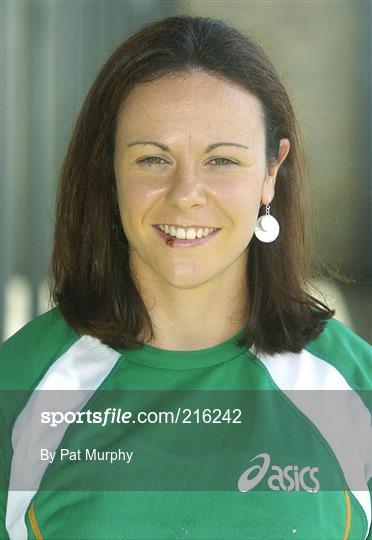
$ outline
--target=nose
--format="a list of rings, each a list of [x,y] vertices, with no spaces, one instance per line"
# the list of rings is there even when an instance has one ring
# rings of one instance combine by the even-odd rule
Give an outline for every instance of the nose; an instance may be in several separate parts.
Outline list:
[[[205,206],[208,201],[207,194],[201,177],[190,167],[184,167],[180,168],[175,172],[171,182],[171,184],[167,193],[166,200],[170,205],[175,206],[184,211],[194,206]]]

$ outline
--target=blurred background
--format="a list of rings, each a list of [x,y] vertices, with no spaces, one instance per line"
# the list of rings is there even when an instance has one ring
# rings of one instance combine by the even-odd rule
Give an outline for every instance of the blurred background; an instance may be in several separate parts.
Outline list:
[[[47,302],[45,276],[51,251],[57,178],[73,124],[87,91],[101,66],[114,48],[140,26],[155,19],[176,14],[204,15],[222,19],[251,34],[263,45],[287,88],[299,121],[309,156],[318,216],[319,250],[344,273],[357,282],[347,284],[327,279],[316,282],[331,306],[336,308],[336,317],[368,341],[372,341],[372,257],[371,168],[372,16],[371,2],[354,0],[280,1],[121,0],[47,0],[41,1],[1,0],[1,231],[0,334],[3,341],[30,320],[50,308]]]

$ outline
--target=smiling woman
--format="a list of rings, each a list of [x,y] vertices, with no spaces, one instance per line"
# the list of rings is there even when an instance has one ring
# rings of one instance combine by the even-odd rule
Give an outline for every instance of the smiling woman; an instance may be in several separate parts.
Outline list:
[[[157,299],[151,311],[151,322],[158,330],[151,343],[160,347],[179,349],[196,349],[208,346],[229,337],[245,323],[247,305],[246,274],[250,241],[253,235],[260,205],[270,203],[274,197],[274,188],[278,169],[288,154],[290,143],[285,137],[279,143],[278,159],[266,164],[264,116],[259,99],[234,83],[196,69],[188,73],[170,74],[135,87],[120,107],[116,125],[114,165],[119,207],[123,229],[129,245],[129,259],[132,275],[136,276],[146,305],[151,305],[151,298]],[[206,306],[214,312],[213,318],[205,317],[202,325],[198,323]],[[158,155],[147,156],[151,150]],[[224,297],[217,293],[224,289]],[[155,136],[163,142],[154,142]],[[222,137],[225,142],[217,142]]]
[[[117,539],[181,538],[210,539],[371,539],[371,439],[368,389],[372,387],[370,346],[333,317],[334,311],[307,292],[317,258],[314,248],[305,152],[287,92],[262,48],[251,38],[223,21],[188,16],[168,17],[144,26],[116,48],[96,78],[81,109],[61,171],[53,252],[50,268],[50,291],[55,307],[26,326],[6,342],[2,350],[3,389],[23,391],[3,397],[1,415],[4,486],[1,493],[2,537],[16,540],[32,538]],[[98,422],[59,423],[52,427],[39,421],[53,412],[59,418],[82,413],[87,406],[95,419],[114,413],[103,429]],[[117,459],[82,460],[87,455],[111,456],[114,452],[134,456],[124,470]],[[131,422],[115,428],[116,411],[141,409]],[[156,426],[159,410],[171,420]],[[58,459],[62,450],[78,463]]]
[[[300,351],[306,343],[317,336],[334,312],[307,292],[310,273],[318,259],[312,238],[311,202],[307,196],[306,160],[295,118],[286,91],[262,48],[252,39],[219,20],[185,17],[158,21],[137,32],[113,52],[90,89],[78,119],[61,173],[53,256],[50,268],[51,297],[72,329],[95,336],[107,344],[133,348],[147,343],[172,349],[197,349],[222,341],[244,326],[243,344],[265,352]],[[273,230],[264,231],[257,221],[261,207],[272,215]],[[203,241],[206,228],[218,229]],[[220,56],[220,39],[223,44],[226,62]],[[160,224],[164,230],[153,229]]]

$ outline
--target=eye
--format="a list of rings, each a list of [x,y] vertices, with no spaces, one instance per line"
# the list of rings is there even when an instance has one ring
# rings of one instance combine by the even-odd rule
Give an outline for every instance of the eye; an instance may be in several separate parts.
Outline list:
[[[226,158],[218,157],[220,158],[215,158],[210,161],[209,163],[211,163],[214,161],[219,161],[219,162],[223,161],[225,163],[221,163],[215,165],[218,167],[224,166],[226,165],[228,166],[233,165],[237,165],[237,163],[230,160]]]
[[[137,163],[138,163],[151,166],[155,165],[156,166],[164,164],[161,162],[167,163],[167,161],[162,158],[158,156],[150,156],[148,157],[147,157],[137,161]],[[215,162],[215,166],[219,167],[224,166],[238,165],[237,164],[237,163],[232,161],[232,160],[226,158],[218,157],[218,158],[211,159],[209,163]]]
[[[157,156],[150,156],[148,157],[147,157],[137,161],[137,163],[142,163],[146,165],[152,166],[153,165],[162,165],[162,163],[158,163],[160,162],[155,160],[159,160],[162,161],[166,163],[167,163],[165,160]]]

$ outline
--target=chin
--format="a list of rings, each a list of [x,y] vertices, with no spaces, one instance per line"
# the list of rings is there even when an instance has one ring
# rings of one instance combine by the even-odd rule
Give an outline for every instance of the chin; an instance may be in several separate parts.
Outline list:
[[[185,280],[184,281],[180,280],[181,281],[173,282],[168,281],[169,285],[176,289],[183,290],[192,290],[197,288],[204,284],[206,282],[201,281],[197,281]]]
[[[212,279],[212,275],[192,269],[183,268],[183,270],[179,272],[174,272],[172,273],[166,272],[158,274],[160,277],[170,285],[176,288],[183,289],[192,289],[202,285],[211,279]]]

